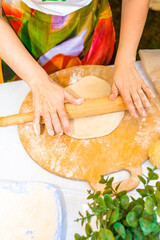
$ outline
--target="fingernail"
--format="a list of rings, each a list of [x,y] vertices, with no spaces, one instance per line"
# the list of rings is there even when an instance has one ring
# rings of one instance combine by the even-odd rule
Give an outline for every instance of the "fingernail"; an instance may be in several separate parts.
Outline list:
[[[48,133],[50,136],[54,136],[54,131],[52,130],[48,130]]]
[[[151,106],[151,104],[149,103],[147,103],[147,108],[150,108]]]
[[[58,133],[60,137],[61,136],[63,135],[63,131],[62,131]]]
[[[40,128],[37,128],[35,124],[33,125],[35,133],[38,137],[40,134]]]
[[[146,114],[146,112],[142,111],[142,116],[144,117],[148,116]]]
[[[67,130],[66,133],[67,135],[71,135],[71,130]]]
[[[134,118],[138,118],[138,116],[136,112],[135,111],[131,112],[133,113]]]
[[[75,100],[77,104],[80,104],[84,102],[84,99],[82,98],[78,99]]]

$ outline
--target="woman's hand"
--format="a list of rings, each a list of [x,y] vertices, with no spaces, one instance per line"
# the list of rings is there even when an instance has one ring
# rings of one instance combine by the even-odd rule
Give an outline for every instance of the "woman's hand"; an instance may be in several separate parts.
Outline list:
[[[132,116],[136,118],[138,118],[138,116],[137,111],[140,115],[140,116],[144,117],[146,116],[146,112],[144,108],[150,108],[150,104],[147,98],[147,97],[152,98],[156,97],[155,96],[151,89],[146,85],[136,69],[134,63],[125,63],[127,64],[119,65],[115,65],[114,72],[112,79],[112,92],[110,98],[112,100],[116,99],[119,93],[122,97]]]
[[[64,132],[70,135],[71,131],[68,118],[65,110],[64,103],[65,100],[73,104],[77,105],[82,103],[84,99],[77,99],[75,98],[71,95],[63,88],[56,83],[54,82],[48,76],[44,79],[39,79],[32,81],[32,85],[30,86],[32,90],[33,97],[34,117],[34,126],[35,132],[38,136],[40,133],[40,117],[43,116],[47,130],[49,135],[53,136],[56,133],[60,135]]]

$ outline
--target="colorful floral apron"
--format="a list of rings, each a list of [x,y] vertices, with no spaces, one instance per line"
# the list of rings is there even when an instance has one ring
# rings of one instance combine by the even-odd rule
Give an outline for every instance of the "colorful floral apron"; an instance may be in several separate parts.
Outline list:
[[[66,16],[61,16],[51,15],[29,8],[26,4],[19,0],[2,0],[3,15],[6,21],[10,24],[24,45],[32,55],[49,74],[59,70],[73,66],[88,64],[108,65],[112,58],[114,50],[115,40],[115,33],[112,19],[112,15],[108,0],[94,0],[88,5]],[[2,60],[0,63],[0,83],[4,82],[18,80],[19,78]]]

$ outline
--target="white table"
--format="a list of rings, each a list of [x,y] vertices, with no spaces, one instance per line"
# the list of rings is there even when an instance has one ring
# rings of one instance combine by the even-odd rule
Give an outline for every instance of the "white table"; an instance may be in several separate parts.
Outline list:
[[[43,182],[51,183],[58,187],[60,193],[63,209],[64,224],[63,225],[63,240],[73,240],[75,232],[82,233],[81,224],[73,221],[78,217],[78,211],[85,212],[87,208],[87,202],[86,198],[87,194],[87,189],[91,189],[88,183],[83,181],[75,181],[62,178],[50,173],[43,169],[34,162],[28,155],[24,149],[20,141],[18,133],[17,126],[12,126],[4,128],[0,128],[0,180],[24,181],[28,181]],[[20,107],[25,97],[30,90],[24,81],[16,81],[18,82],[6,83],[0,85],[0,116],[4,116],[18,113]],[[115,181],[121,180],[126,178],[130,175],[127,171],[121,171],[120,173],[110,174],[115,176]],[[140,62],[136,62],[136,66],[144,80],[148,83],[148,80],[143,70],[143,68]],[[148,172],[146,170],[147,166],[153,167],[148,160],[142,164],[143,171],[144,173]],[[133,196],[137,195],[135,190],[131,192]],[[158,171],[160,176],[160,168]]]

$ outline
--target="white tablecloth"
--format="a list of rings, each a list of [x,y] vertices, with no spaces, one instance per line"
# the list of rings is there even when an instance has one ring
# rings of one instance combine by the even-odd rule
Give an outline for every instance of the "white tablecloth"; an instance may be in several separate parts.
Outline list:
[[[3,182],[4,180],[21,181],[29,181],[44,182],[51,183],[58,187],[60,192],[63,209],[63,240],[73,240],[75,232],[81,233],[82,231],[80,224],[73,221],[78,217],[78,211],[85,212],[87,208],[87,202],[86,198],[87,194],[87,189],[91,189],[88,183],[83,181],[75,181],[62,178],[50,173],[43,169],[34,162],[28,155],[24,149],[20,141],[17,129],[17,126],[9,126],[11,127],[0,128],[0,178]],[[0,116],[4,116],[18,113],[20,107],[25,97],[29,91],[29,88],[24,81],[16,81],[18,82],[6,83],[0,85]],[[122,171],[112,175],[115,177],[115,181],[118,181],[127,178],[130,174],[126,171]],[[143,68],[140,62],[136,62],[136,66],[144,80],[148,83],[148,80],[143,70]],[[146,171],[147,166],[153,167],[148,160],[142,164],[144,174]],[[135,190],[131,192],[133,196],[137,195]],[[160,176],[160,170],[158,170],[159,174]]]

